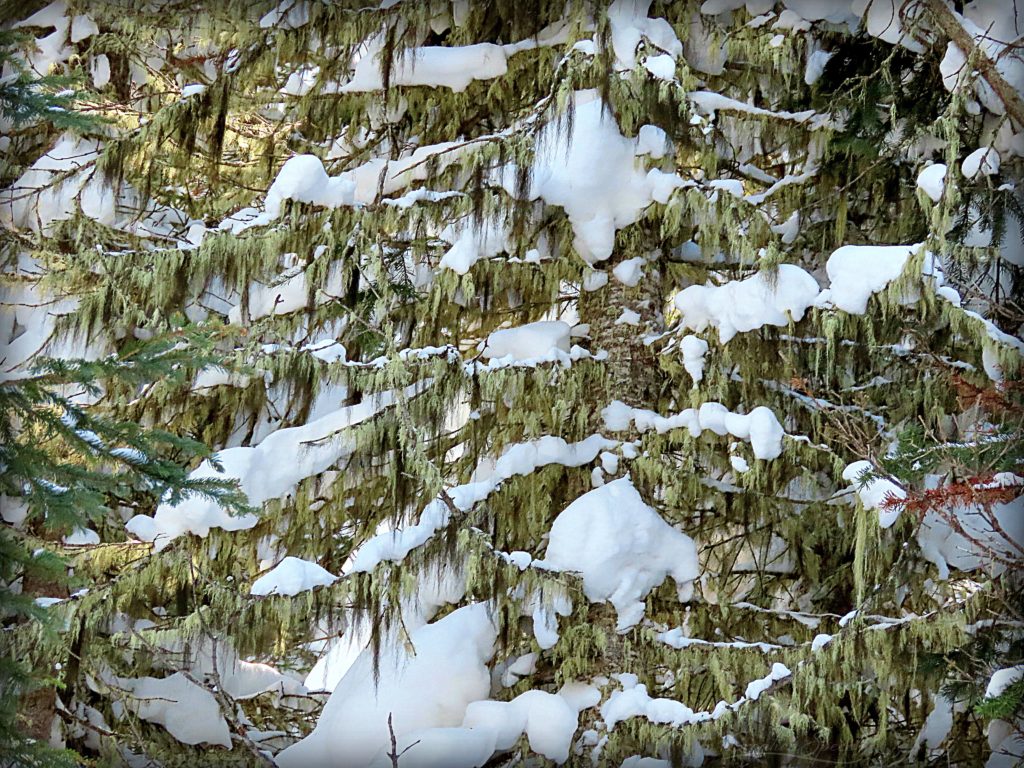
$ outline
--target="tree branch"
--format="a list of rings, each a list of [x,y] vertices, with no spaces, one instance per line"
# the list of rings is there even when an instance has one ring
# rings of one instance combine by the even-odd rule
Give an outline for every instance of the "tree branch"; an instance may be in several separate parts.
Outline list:
[[[1002,101],[1007,113],[1020,127],[1024,128],[1024,99],[1003,77],[994,63],[963,26],[954,13],[942,0],[924,0],[924,4],[942,34],[955,44],[968,59],[978,49],[974,62],[980,75]]]

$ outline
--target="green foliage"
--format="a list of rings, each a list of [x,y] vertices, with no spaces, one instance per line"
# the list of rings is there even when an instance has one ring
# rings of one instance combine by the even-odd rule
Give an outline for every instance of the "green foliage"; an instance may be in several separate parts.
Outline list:
[[[24,46],[35,44],[30,36],[21,30],[0,30],[0,67],[12,71],[0,81],[0,114],[17,129],[36,122],[43,122],[56,129],[82,132],[94,130],[103,124],[103,117],[85,112],[75,107],[87,92],[81,87],[84,78],[80,75],[47,74],[39,76],[27,70],[21,57],[15,55],[15,51]]]
[[[847,243],[930,243],[959,288],[992,263],[995,249],[961,248],[972,203],[996,227],[1019,210],[1019,194],[950,176],[944,206],[924,211],[904,151],[916,138],[945,131],[974,144],[981,128],[940,83],[941,45],[918,54],[821,23],[813,35],[835,54],[815,87],[802,81],[809,39],[747,24],[747,13],[700,18],[698,2],[654,3],[690,52],[727,47],[731,64],[718,74],[677,62],[677,82],[660,81],[641,65],[661,49],[641,38],[633,72],[616,73],[611,23],[600,3],[473,3],[459,25],[447,18],[447,4],[309,3],[306,26],[260,28],[260,9],[245,3],[89,7],[100,28],[58,79],[23,83],[12,93],[28,137],[49,140],[39,103],[82,76],[90,58],[109,56],[112,81],[88,94],[98,113],[111,115],[96,168],[113,193],[130,187],[153,204],[173,206],[209,226],[199,246],[109,226],[78,212],[43,233],[18,232],[15,248],[40,264],[44,289],[79,301],[57,324],[57,335],[107,343],[114,352],[97,360],[50,360],[0,388],[1,491],[30,505],[27,532],[3,531],[4,579],[58,583],[72,566],[79,596],[46,611],[27,594],[0,591],[13,649],[42,670],[61,658],[67,699],[103,712],[121,745],[170,765],[250,759],[237,742],[231,754],[178,744],[159,724],[109,716],[119,694],[82,685],[105,676],[163,675],[211,637],[249,658],[301,673],[316,660],[306,643],[351,629],[352,611],[372,625],[373,651],[424,573],[446,561],[467,575],[467,600],[492,600],[500,623],[498,659],[537,651],[538,671],[498,696],[625,672],[695,710],[734,700],[777,659],[795,671],[792,681],[736,714],[680,730],[636,719],[607,734],[606,761],[661,748],[675,757],[733,736],[739,743],[721,762],[747,765],[772,752],[797,753],[810,762],[904,761],[935,692],[946,690],[983,718],[1007,716],[1020,705],[1017,687],[990,703],[980,698],[992,670],[1021,654],[1004,626],[967,632],[967,622],[1011,615],[1010,584],[965,575],[938,584],[916,541],[911,515],[883,531],[870,511],[849,506],[841,469],[856,458],[875,458],[879,472],[919,492],[930,474],[965,479],[1020,469],[1021,452],[1012,381],[994,402],[982,373],[985,328],[937,295],[916,262],[859,316],[816,306],[784,327],[765,326],[721,343],[713,328],[696,333],[709,344],[703,379],[695,386],[678,349],[685,330],[671,301],[676,290],[797,263],[820,277],[829,252]],[[550,434],[572,442],[606,430],[600,410],[614,398],[667,415],[715,401],[738,413],[765,404],[786,426],[783,456],[757,461],[747,441],[684,429],[623,433],[618,466],[665,520],[692,535],[701,548],[702,578],[685,606],[668,584],[647,597],[648,624],[619,636],[611,608],[587,602],[577,576],[511,567],[494,550],[543,556],[552,520],[605,469],[554,465],[511,480],[403,560],[292,598],[251,598],[250,583],[284,554],[315,560],[333,573],[381,526],[407,524],[445,487],[465,482],[510,446]],[[575,233],[563,208],[528,199],[537,137],[545,125],[572,131],[574,90],[594,88],[624,137],[652,124],[666,130],[673,152],[639,161],[689,182],[616,232],[614,256],[606,263],[586,266],[574,251]],[[211,446],[255,446],[271,432],[415,383],[422,389],[338,436],[352,447],[336,465],[267,502],[254,529],[182,536],[164,550],[125,540],[122,518],[197,494],[235,511],[247,510],[233,483],[187,477]],[[290,155],[314,154],[332,176],[430,144],[452,141],[461,147],[398,190],[334,210],[289,200],[276,222],[236,234],[215,228],[225,217],[255,204]],[[385,34],[385,74],[412,46],[526,42],[568,12],[565,42],[510,54],[505,76],[472,82],[464,91],[390,84],[383,93],[336,93],[365,38]],[[573,339],[593,354],[571,363],[488,368],[477,347],[493,330],[549,318],[571,307],[590,331]],[[321,700],[286,701],[270,693],[222,706],[225,717],[286,734],[273,748],[309,733]],[[450,245],[445,226],[492,220],[508,225],[510,248],[460,274],[437,266]],[[559,645],[541,653],[516,592],[573,595],[574,612],[561,620]],[[581,293],[582,279],[631,258],[647,258],[642,284]],[[765,111],[701,110],[690,92],[706,88]],[[89,523],[103,531],[99,546],[59,547],[58,536]],[[979,720],[958,717],[958,756],[985,743]],[[678,626],[719,646],[669,647],[656,632]],[[198,392],[195,372],[218,365],[245,375]],[[706,186],[723,178],[739,180],[746,195],[772,192],[763,206]],[[324,362],[307,346],[330,337],[345,345],[346,359]],[[259,307],[304,279],[304,305]],[[419,188],[453,194],[401,206],[388,199]],[[292,71],[319,74],[301,95],[281,91]],[[616,322],[624,306],[642,313],[644,329]],[[810,157],[822,160],[803,182],[776,184],[807,168]],[[776,227],[798,212],[798,233],[783,239]],[[835,639],[814,653],[809,646],[820,631]],[[597,34],[595,56],[572,46]],[[182,85],[199,82],[208,89],[182,99]],[[496,185],[493,172],[506,166],[514,182]],[[736,639],[778,646],[766,650],[730,645]],[[1008,309],[999,326],[1017,328]]]
[[[252,511],[234,479],[190,478],[187,471],[202,457],[217,465],[208,448],[196,440],[100,414],[94,407],[81,405],[82,395],[99,398],[112,383],[137,388],[161,378],[191,378],[197,370],[216,361],[210,332],[185,328],[173,335],[134,345],[123,353],[94,361],[68,359],[39,361],[33,374],[0,382],[0,489],[6,504],[27,506],[24,533],[4,526],[0,532],[0,612],[6,627],[28,621],[54,632],[58,625],[49,611],[34,601],[36,595],[14,593],[11,584],[43,583],[56,593],[67,589],[69,560],[37,546],[97,523],[104,525],[117,508],[152,509],[159,502],[175,503],[190,496],[208,497],[236,515]],[[67,764],[67,756],[26,740],[15,726],[19,699],[38,687],[53,684],[40,676],[40,671],[12,661],[2,669],[0,708],[0,752],[27,765]]]

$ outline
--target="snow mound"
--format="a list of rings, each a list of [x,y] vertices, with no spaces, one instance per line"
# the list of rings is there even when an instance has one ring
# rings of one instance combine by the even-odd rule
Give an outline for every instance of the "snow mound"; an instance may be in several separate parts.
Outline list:
[[[631,407],[621,401],[615,400],[602,410],[602,417],[607,428],[611,431],[626,431],[632,422],[640,433],[653,429],[659,434],[678,428],[687,428],[693,438],[698,438],[706,428],[720,436],[730,435],[750,442],[755,458],[770,461],[782,454],[782,439],[786,433],[773,412],[767,406],[756,406],[749,414],[733,413],[718,402],[704,402],[699,409],[690,408],[669,417],[664,417],[653,411]]]
[[[535,440],[509,446],[485,474],[479,467],[473,481],[450,489],[448,493],[455,507],[466,512],[497,489],[501,483],[515,476],[527,475],[539,468],[552,464],[559,464],[569,467],[577,467],[592,462],[600,451],[617,446],[616,442],[594,434],[581,441],[573,444],[555,436],[544,436]],[[365,542],[353,556],[348,570],[352,572],[369,572],[384,560],[399,562],[413,549],[426,543],[436,531],[449,523],[450,511],[442,499],[435,499],[424,508],[417,523],[397,530],[379,533]]]
[[[979,172],[986,176],[996,175],[999,171],[1000,165],[1000,155],[993,147],[981,147],[969,154],[962,163],[961,170],[964,177],[972,180]]]
[[[397,642],[381,649],[379,677],[375,684],[372,648],[362,651],[329,698],[313,731],[305,738],[281,752],[276,758],[280,768],[308,768],[324,766],[334,768],[365,768],[382,752],[390,749],[389,715],[397,738],[425,729],[457,727],[461,725],[468,704],[488,697],[491,677],[486,664],[491,657],[497,631],[486,604],[478,603],[460,608],[441,619],[411,632],[409,638],[414,654]],[[452,763],[414,762],[410,756],[409,765],[448,765]],[[442,751],[438,759],[443,759],[447,753]]]
[[[730,281],[722,285],[691,286],[678,293],[673,302],[681,314],[683,326],[699,333],[709,326],[717,328],[721,342],[726,343],[738,333],[758,329],[766,325],[782,327],[800,320],[819,294],[818,284],[811,275],[796,265],[782,264],[772,273],[761,272],[744,280]]]
[[[456,727],[446,727],[417,730],[396,738],[396,751],[401,757],[398,763],[401,768],[481,768],[494,753],[494,732],[487,729],[475,729]],[[381,750],[369,764],[369,768],[392,768],[395,764],[390,755],[390,748]]]
[[[880,246],[874,245],[850,245],[841,247],[832,253],[827,262],[826,269],[830,282],[830,288],[822,293],[817,304],[822,305],[827,301],[837,308],[849,313],[861,315],[865,313],[870,296],[882,290],[901,275],[910,257],[917,253],[923,244]]]
[[[292,596],[319,586],[329,586],[338,579],[316,563],[289,556],[285,558],[269,572],[263,575],[252,584],[250,594],[256,596],[279,595]]]
[[[986,509],[979,505],[958,505],[942,515],[932,511],[927,512],[917,533],[917,538],[923,556],[937,567],[939,578],[948,580],[951,568],[969,572],[980,569],[996,574],[1004,572],[1010,563],[1017,562],[1024,547],[1024,519],[1019,498],[1006,503],[997,503]]]
[[[385,392],[301,426],[276,430],[255,447],[235,447],[220,451],[216,456],[224,471],[218,471],[210,461],[203,461],[189,478],[237,479],[250,504],[255,506],[291,492],[300,481],[324,471],[352,450],[350,441],[335,437],[335,433],[371,417],[393,403],[394,392]],[[179,536],[189,532],[204,538],[215,526],[231,532],[253,528],[259,520],[255,514],[231,515],[212,499],[192,495],[175,505],[161,503],[153,516],[137,515],[126,523],[126,529],[140,540],[152,542],[159,552]],[[406,396],[415,395],[417,386],[407,387]]]
[[[523,734],[527,736],[531,750],[559,764],[567,760],[573,736],[578,726],[577,712],[562,696],[532,689],[508,702],[488,700],[471,703],[467,709],[463,725],[476,730],[487,730],[494,733],[495,751],[511,750]]]
[[[933,202],[937,202],[941,199],[945,186],[945,180],[947,173],[947,166],[944,164],[934,164],[927,167],[920,172],[917,178],[917,187],[924,191]]]
[[[209,744],[231,748],[230,732],[215,698],[210,692],[191,682],[180,672],[164,678],[114,678],[114,684],[126,694],[125,706],[142,719],[161,725],[176,739],[186,745]]]
[[[684,369],[691,377],[695,387],[703,378],[704,358],[709,348],[707,342],[695,335],[685,335],[681,341],[680,346],[683,358]]]
[[[1024,678],[1024,665],[1016,665],[1016,666],[997,670],[991,677],[986,689],[985,698],[994,698],[1000,696],[1005,690],[1018,681]]]
[[[513,328],[499,330],[491,333],[480,348],[482,355],[488,359],[508,359],[519,361],[528,360],[542,357],[554,348],[568,353],[570,347],[571,327],[563,321],[540,321]]]
[[[873,478],[861,485],[858,480],[862,474],[873,469],[870,461],[862,460],[848,465],[842,474],[842,478],[852,483],[856,489],[857,496],[864,508],[868,510],[878,510],[880,527],[887,528],[891,526],[899,516],[900,508],[887,510],[882,507],[887,498],[906,499],[906,493],[901,487],[889,479],[881,478]]]
[[[569,136],[556,121],[544,128],[538,140],[528,196],[531,201],[540,198],[549,205],[560,206],[565,210],[574,231],[574,247],[584,261],[591,264],[605,260],[612,255],[616,230],[635,222],[643,210],[655,201],[665,203],[673,190],[684,183],[678,174],[667,174],[657,169],[647,170],[637,156],[649,150],[649,138],[646,134],[643,141],[622,136],[613,117],[604,111],[596,90],[576,91],[574,118]],[[501,173],[501,183],[509,194],[516,194],[516,174],[510,166]]]
[[[582,575],[584,592],[591,602],[611,601],[618,614],[617,630],[625,631],[639,622],[644,614],[644,598],[669,575],[676,581],[680,601],[689,600],[693,581],[699,575],[696,547],[692,539],[667,524],[656,511],[645,503],[627,476],[578,497],[557,517],[552,526],[544,560],[537,564],[550,570],[577,572]]]
[[[428,46],[414,48],[395,58],[390,74],[390,86],[415,86],[446,87],[455,92],[464,91],[473,80],[485,80],[503,76],[507,71],[507,57],[503,46],[489,43],[452,47]],[[340,94],[383,90],[383,76],[380,57],[383,53],[383,38],[379,35],[367,46],[367,50],[356,63],[354,74],[349,82],[337,89]]]

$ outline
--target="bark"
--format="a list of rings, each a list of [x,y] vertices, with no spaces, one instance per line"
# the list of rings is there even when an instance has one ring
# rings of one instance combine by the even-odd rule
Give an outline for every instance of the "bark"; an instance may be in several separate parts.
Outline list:
[[[664,318],[662,310],[663,280],[656,261],[645,264],[643,276],[635,287],[625,286],[611,272],[622,259],[615,254],[609,261],[598,266],[609,273],[609,283],[594,292],[581,292],[578,308],[581,323],[589,324],[590,346],[591,352],[605,351],[608,356],[603,364],[605,373],[603,387],[596,390],[588,400],[593,432],[605,432],[601,409],[616,398],[632,406],[655,409],[662,382],[656,353],[650,344],[643,344],[643,337],[664,331]],[[626,635],[616,632],[617,614],[610,604],[591,604],[587,622],[602,629],[606,639],[601,667],[626,671],[631,669]],[[627,308],[641,315],[639,325],[616,322]],[[619,436],[629,439],[638,436],[633,433]]]
[[[1002,76],[995,64],[962,25],[952,10],[941,0],[925,0],[925,6],[943,35],[952,41],[969,60],[978,48],[974,63],[980,75],[993,90],[1004,105],[1006,112],[1018,126],[1024,128],[1024,99]]]
[[[590,325],[590,347],[593,352],[604,351],[609,355],[603,366],[606,372],[604,389],[600,394],[601,407],[616,398],[636,407],[652,407],[655,403],[661,379],[658,370],[657,356],[651,346],[643,343],[644,336],[660,333],[665,329],[661,303],[662,290],[662,277],[655,263],[646,263],[643,276],[636,287],[631,288],[621,283],[611,273],[620,260],[613,256],[608,263],[598,265],[609,272],[608,284],[594,292],[582,292],[579,303],[580,322]],[[636,312],[640,315],[640,325],[616,323],[626,309]]]

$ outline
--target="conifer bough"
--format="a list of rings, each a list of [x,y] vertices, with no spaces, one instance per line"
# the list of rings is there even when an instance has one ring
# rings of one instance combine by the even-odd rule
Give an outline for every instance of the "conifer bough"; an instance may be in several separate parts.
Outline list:
[[[142,6],[61,0],[12,11],[2,34],[3,228],[1,609],[0,746],[22,764],[364,766],[493,766],[1014,765],[1024,754],[1022,351],[1022,31],[1015,1],[755,0],[568,2],[155,2]]]

